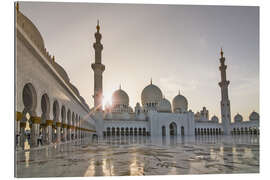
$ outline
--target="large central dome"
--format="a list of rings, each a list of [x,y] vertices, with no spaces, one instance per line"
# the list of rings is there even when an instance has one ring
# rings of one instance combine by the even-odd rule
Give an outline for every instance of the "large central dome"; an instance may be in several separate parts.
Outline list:
[[[160,102],[162,99],[162,93],[160,89],[160,88],[153,84],[152,85],[152,81],[151,80],[151,84],[145,87],[142,92],[141,95],[141,101],[143,106],[147,104],[145,103],[156,103],[156,104]]]

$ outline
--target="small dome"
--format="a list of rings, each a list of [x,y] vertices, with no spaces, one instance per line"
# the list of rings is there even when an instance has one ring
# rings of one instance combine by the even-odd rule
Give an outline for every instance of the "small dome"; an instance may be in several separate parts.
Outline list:
[[[235,114],[234,121],[235,122],[242,122],[243,120],[243,118],[238,112],[236,116]]]
[[[72,84],[70,82],[70,86],[73,91],[79,96],[80,96],[79,90]]]
[[[159,87],[158,87],[151,82],[151,84],[145,87],[142,92],[141,95],[141,101],[143,106],[147,105],[145,104],[148,103],[156,103],[156,104],[160,102],[162,99],[162,93]]]
[[[27,35],[39,48],[43,49],[45,48],[44,41],[41,35],[41,34],[37,28],[32,22],[31,20],[27,18],[24,14],[19,11],[17,11],[17,19],[16,17],[17,22],[16,23],[24,30]]]
[[[259,120],[259,114],[257,112],[253,111],[250,115],[249,118],[251,121],[255,120]]]
[[[216,122],[218,122],[219,121],[217,116],[214,115],[211,119],[211,121]]]
[[[171,103],[165,98],[163,98],[159,103],[157,109],[157,111],[162,112],[171,112]]]
[[[62,77],[66,82],[69,82],[70,80],[66,72],[63,67],[58,64],[59,63],[54,62],[53,65],[56,70]]]
[[[113,106],[118,105],[124,105],[128,106],[129,104],[129,98],[126,92],[125,91],[124,92],[121,88],[117,90],[113,93],[112,98],[112,104]]]
[[[188,102],[186,98],[180,94],[180,91],[178,95],[174,97],[173,101],[172,105],[173,103],[173,112],[182,112],[187,111],[188,107]]]

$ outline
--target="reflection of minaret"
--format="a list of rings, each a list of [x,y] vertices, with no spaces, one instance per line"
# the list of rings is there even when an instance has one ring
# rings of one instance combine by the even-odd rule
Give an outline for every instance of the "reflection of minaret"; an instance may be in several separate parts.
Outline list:
[[[94,102],[94,106],[96,109],[97,110],[102,110],[103,88],[102,90],[102,73],[104,72],[105,68],[105,67],[101,62],[101,53],[103,49],[103,45],[101,44],[101,40],[102,36],[99,31],[100,30],[99,21],[98,22],[96,27],[97,31],[95,34],[96,41],[93,45],[93,46],[95,50],[95,64],[94,62],[91,66],[94,72],[94,96],[93,94]]]
[[[224,63],[225,61],[225,57],[223,56],[223,52],[221,47],[221,52],[220,65],[219,69],[221,73],[221,82],[219,82],[219,85],[221,89],[221,98],[222,96],[221,103],[221,116],[224,133],[226,135],[230,134],[229,133],[229,131],[231,120],[230,103],[228,95],[228,86],[230,82],[231,81],[226,80],[226,71],[227,67]]]

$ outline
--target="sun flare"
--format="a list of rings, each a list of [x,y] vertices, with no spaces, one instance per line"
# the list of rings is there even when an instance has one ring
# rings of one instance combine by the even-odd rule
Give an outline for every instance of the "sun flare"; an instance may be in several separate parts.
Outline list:
[[[105,92],[103,96],[102,106],[104,110],[106,105],[107,104],[112,105],[112,92],[106,92],[108,93]]]

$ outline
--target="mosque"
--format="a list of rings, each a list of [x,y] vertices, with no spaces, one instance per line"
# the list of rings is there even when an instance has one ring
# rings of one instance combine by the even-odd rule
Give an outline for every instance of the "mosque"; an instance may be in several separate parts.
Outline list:
[[[180,92],[173,98],[172,103],[166,98],[159,87],[150,82],[143,90],[141,94],[141,104],[138,102],[134,108],[130,107],[128,94],[120,87],[112,94],[112,105],[106,105],[104,111],[102,108],[103,92],[102,75],[106,67],[102,63],[102,54],[103,46],[101,42],[102,37],[99,23],[97,23],[95,37],[96,41],[93,45],[95,52],[95,60],[91,66],[94,72],[94,107],[90,108],[76,87],[72,84],[70,79],[64,68],[57,63],[57,59],[46,50],[45,43],[41,34],[36,26],[19,9],[19,5],[17,2],[15,13],[16,13],[15,30],[15,103],[15,123],[16,147],[24,147],[26,140],[25,132],[30,132],[28,142],[32,148],[38,146],[38,138],[42,133],[45,144],[64,142],[89,137],[122,136],[163,136],[178,135],[183,136],[202,135],[255,134],[259,134],[259,115],[256,111],[251,113],[248,120],[244,120],[240,114],[235,115],[234,122],[231,121],[230,102],[228,94],[228,90],[229,82],[226,78],[226,70],[225,59],[223,51],[221,50],[220,64],[221,80],[219,84],[221,91],[221,121],[215,116],[209,118],[209,112],[205,107],[199,112],[195,113],[188,108],[188,99]]]
[[[248,121],[243,121],[243,117],[239,114],[234,117],[234,122],[231,121],[230,102],[228,94],[228,87],[230,82],[226,78],[226,69],[224,53],[221,48],[220,56],[220,65],[219,69],[221,73],[221,80],[219,83],[221,90],[221,124],[217,116],[209,117],[209,112],[204,106],[200,112],[195,113],[190,109],[188,107],[188,100],[180,92],[173,98],[172,103],[166,98],[159,87],[153,84],[151,79],[150,84],[145,87],[141,94],[141,104],[138,102],[133,110],[129,103],[129,96],[121,87],[112,94],[112,105],[106,104],[103,111],[101,107],[102,101],[102,74],[105,69],[105,65],[102,64],[101,56],[103,48],[101,41],[101,37],[99,21],[96,27],[97,31],[95,34],[96,41],[93,45],[95,52],[95,62],[91,65],[94,72],[94,102],[95,106],[91,110],[95,112],[93,117],[96,121],[97,132],[99,132],[99,136],[136,135],[161,136],[176,135],[222,135],[251,133],[258,134],[259,132],[259,114],[253,111],[250,115]]]

